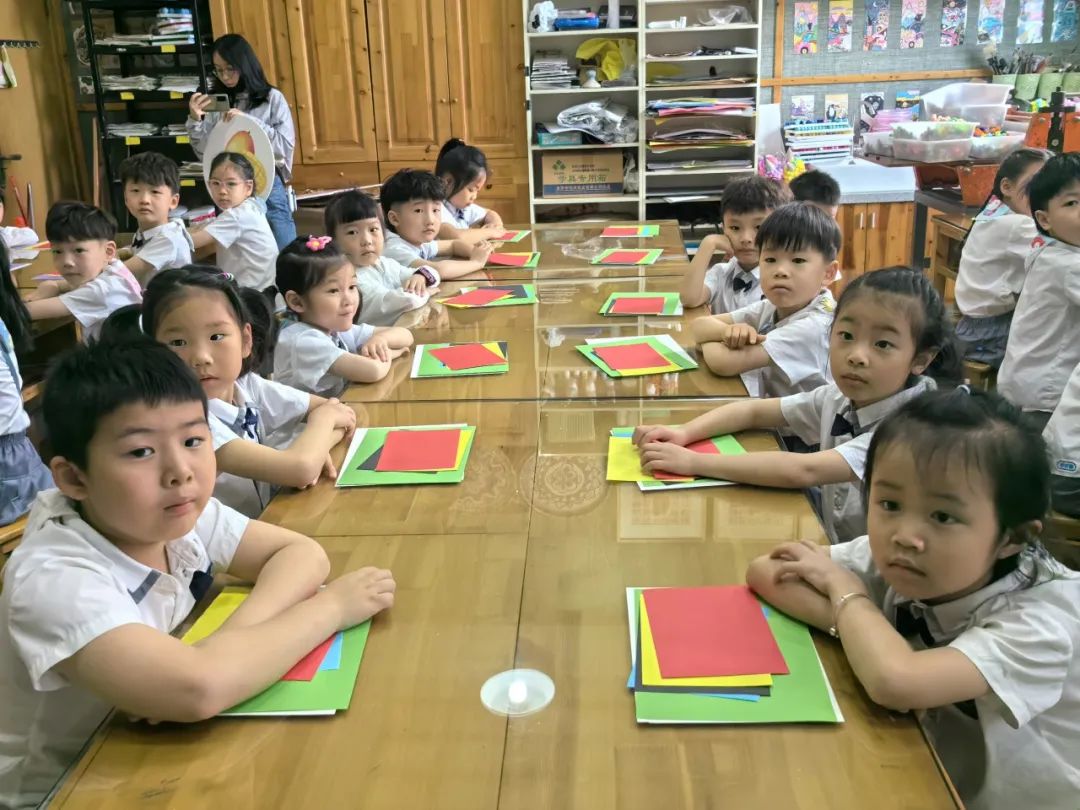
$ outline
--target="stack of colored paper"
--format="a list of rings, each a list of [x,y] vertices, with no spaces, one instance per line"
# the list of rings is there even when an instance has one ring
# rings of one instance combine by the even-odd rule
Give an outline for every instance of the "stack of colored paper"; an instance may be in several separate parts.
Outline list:
[[[605,228],[599,236],[609,238],[623,237],[628,238],[646,238],[658,236],[659,232],[659,225],[653,224],[646,224],[644,225],[610,226]]]
[[[683,314],[683,308],[677,292],[617,292],[611,294],[599,310],[600,314],[607,316],[623,316],[656,315],[678,316]]]
[[[370,620],[347,630],[334,634],[301,659],[277,682],[258,694],[225,711],[222,715],[239,716],[309,715],[331,715],[349,706],[370,629]],[[246,598],[249,592],[245,589],[228,587],[221,592],[182,638],[185,643],[194,644],[215,632]]]
[[[489,241],[494,242],[517,242],[521,240],[531,233],[531,231],[527,229],[523,230],[508,230],[497,236],[490,238]]]
[[[540,257],[540,252],[493,252],[488,256],[487,265],[500,266],[531,268],[537,267]]]
[[[354,434],[336,483],[338,487],[368,486],[406,484],[429,484],[460,483],[463,479],[476,428],[459,424],[387,428],[358,429]]]
[[[505,373],[509,371],[507,341],[491,341],[482,343],[442,344],[423,344],[415,348],[411,378],[427,378],[497,374]]]
[[[607,481],[636,482],[641,490],[646,492],[675,489],[700,488],[730,485],[735,482],[718,479],[676,475],[659,471],[651,475],[642,469],[640,454],[632,442],[633,427],[618,427],[610,429],[607,468]],[[695,452],[709,454],[736,455],[746,454],[745,450],[732,435],[724,435],[692,443],[686,448]]]
[[[663,253],[663,249],[629,249],[613,248],[604,250],[592,260],[591,264],[612,265],[650,265],[656,262]]]
[[[650,335],[641,337],[619,338],[587,339],[585,344],[575,348],[611,377],[639,376],[696,369],[698,365],[670,335]]]
[[[746,586],[626,589],[632,670],[628,685],[634,692],[636,715],[638,723],[728,723],[843,722],[843,718],[820,661],[807,627],[760,603]]]
[[[536,286],[531,284],[519,284],[482,287],[464,287],[456,294],[438,301],[447,306],[457,308],[474,308],[531,304],[537,303]]]

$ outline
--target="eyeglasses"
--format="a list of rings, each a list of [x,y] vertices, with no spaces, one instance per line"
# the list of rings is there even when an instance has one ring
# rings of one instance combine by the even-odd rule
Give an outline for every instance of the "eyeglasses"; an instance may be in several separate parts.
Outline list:
[[[231,66],[229,66],[222,68],[216,66],[211,69],[216,76],[221,77],[228,75],[233,75],[239,73],[238,68]]]

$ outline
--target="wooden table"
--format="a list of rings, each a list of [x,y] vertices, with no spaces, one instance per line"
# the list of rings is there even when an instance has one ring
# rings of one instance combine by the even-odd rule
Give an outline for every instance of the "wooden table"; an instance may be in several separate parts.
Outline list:
[[[947,783],[911,717],[889,713],[871,704],[857,685],[837,642],[817,634],[817,644],[846,721],[843,725],[648,727],[635,724],[632,695],[625,687],[629,659],[624,587],[740,583],[747,561],[783,540],[823,536],[802,493],[729,487],[650,495],[603,480],[608,429],[616,425],[690,419],[707,407],[700,403],[517,403],[453,403],[364,405],[360,416],[370,425],[474,418],[479,431],[466,483],[455,487],[406,487],[335,492],[324,486],[273,501],[266,517],[314,534],[329,553],[335,575],[370,563],[392,567],[399,585],[396,607],[376,618],[350,710],[327,719],[220,719],[191,726],[144,726],[116,719],[96,737],[50,805],[68,810],[146,807],[313,808],[459,808],[470,810],[748,807],[865,808],[870,800],[876,808],[956,808]],[[553,678],[557,691],[553,703],[537,715],[509,720],[489,714],[479,702],[479,687],[488,676],[511,666],[539,667]],[[773,437],[759,432],[739,437],[751,451],[776,447]]]

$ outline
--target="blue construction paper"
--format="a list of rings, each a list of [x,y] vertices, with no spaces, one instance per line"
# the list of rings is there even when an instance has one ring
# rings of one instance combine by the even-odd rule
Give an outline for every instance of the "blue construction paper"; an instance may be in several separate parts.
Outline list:
[[[331,670],[336,670],[340,668],[341,662],[341,656],[344,636],[342,632],[338,632],[330,646],[320,666],[318,671]]]

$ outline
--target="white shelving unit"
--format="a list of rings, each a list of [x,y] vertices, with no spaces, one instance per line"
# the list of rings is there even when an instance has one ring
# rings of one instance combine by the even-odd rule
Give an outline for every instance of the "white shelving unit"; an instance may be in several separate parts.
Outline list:
[[[592,89],[532,89],[529,71],[525,71],[526,129],[529,138],[531,219],[555,206],[595,203],[606,211],[641,220],[648,219],[652,207],[663,203],[662,197],[683,193],[705,196],[705,201],[719,200],[719,191],[731,178],[753,172],[756,161],[756,116],[724,116],[746,130],[755,143],[753,147],[723,150],[723,158],[740,159],[745,156],[748,169],[725,167],[686,170],[680,169],[646,170],[650,152],[648,144],[654,120],[644,114],[649,100],[695,96],[726,98],[753,96],[757,107],[761,49],[760,30],[762,0],[733,0],[746,6],[754,22],[715,26],[698,25],[698,15],[717,5],[715,0],[637,0],[637,27],[615,29],[607,28],[552,32],[529,32],[528,16],[535,0],[523,0],[525,53],[529,66],[538,50],[560,50],[575,64],[574,52],[581,41],[598,37],[623,37],[635,40],[638,58],[636,86]],[[582,151],[622,149],[634,154],[638,183],[637,192],[618,195],[541,197],[540,156],[547,151]],[[639,136],[635,143],[563,146],[540,146],[535,141],[535,124],[553,120],[565,107],[607,97],[636,112]],[[719,79],[680,85],[648,85],[647,67],[659,64],[681,65],[687,74],[715,72]],[[722,54],[698,56],[659,56],[696,49],[702,46],[717,49],[750,48],[754,54]],[[579,8],[586,5],[598,12],[607,8],[606,0],[554,0],[558,8]],[[686,16],[688,27],[675,29],[649,29],[648,23]],[[715,148],[692,150],[704,158],[719,154]],[[662,154],[661,159],[676,159],[685,153],[672,150]],[[725,82],[724,77],[752,77],[748,82]]]

